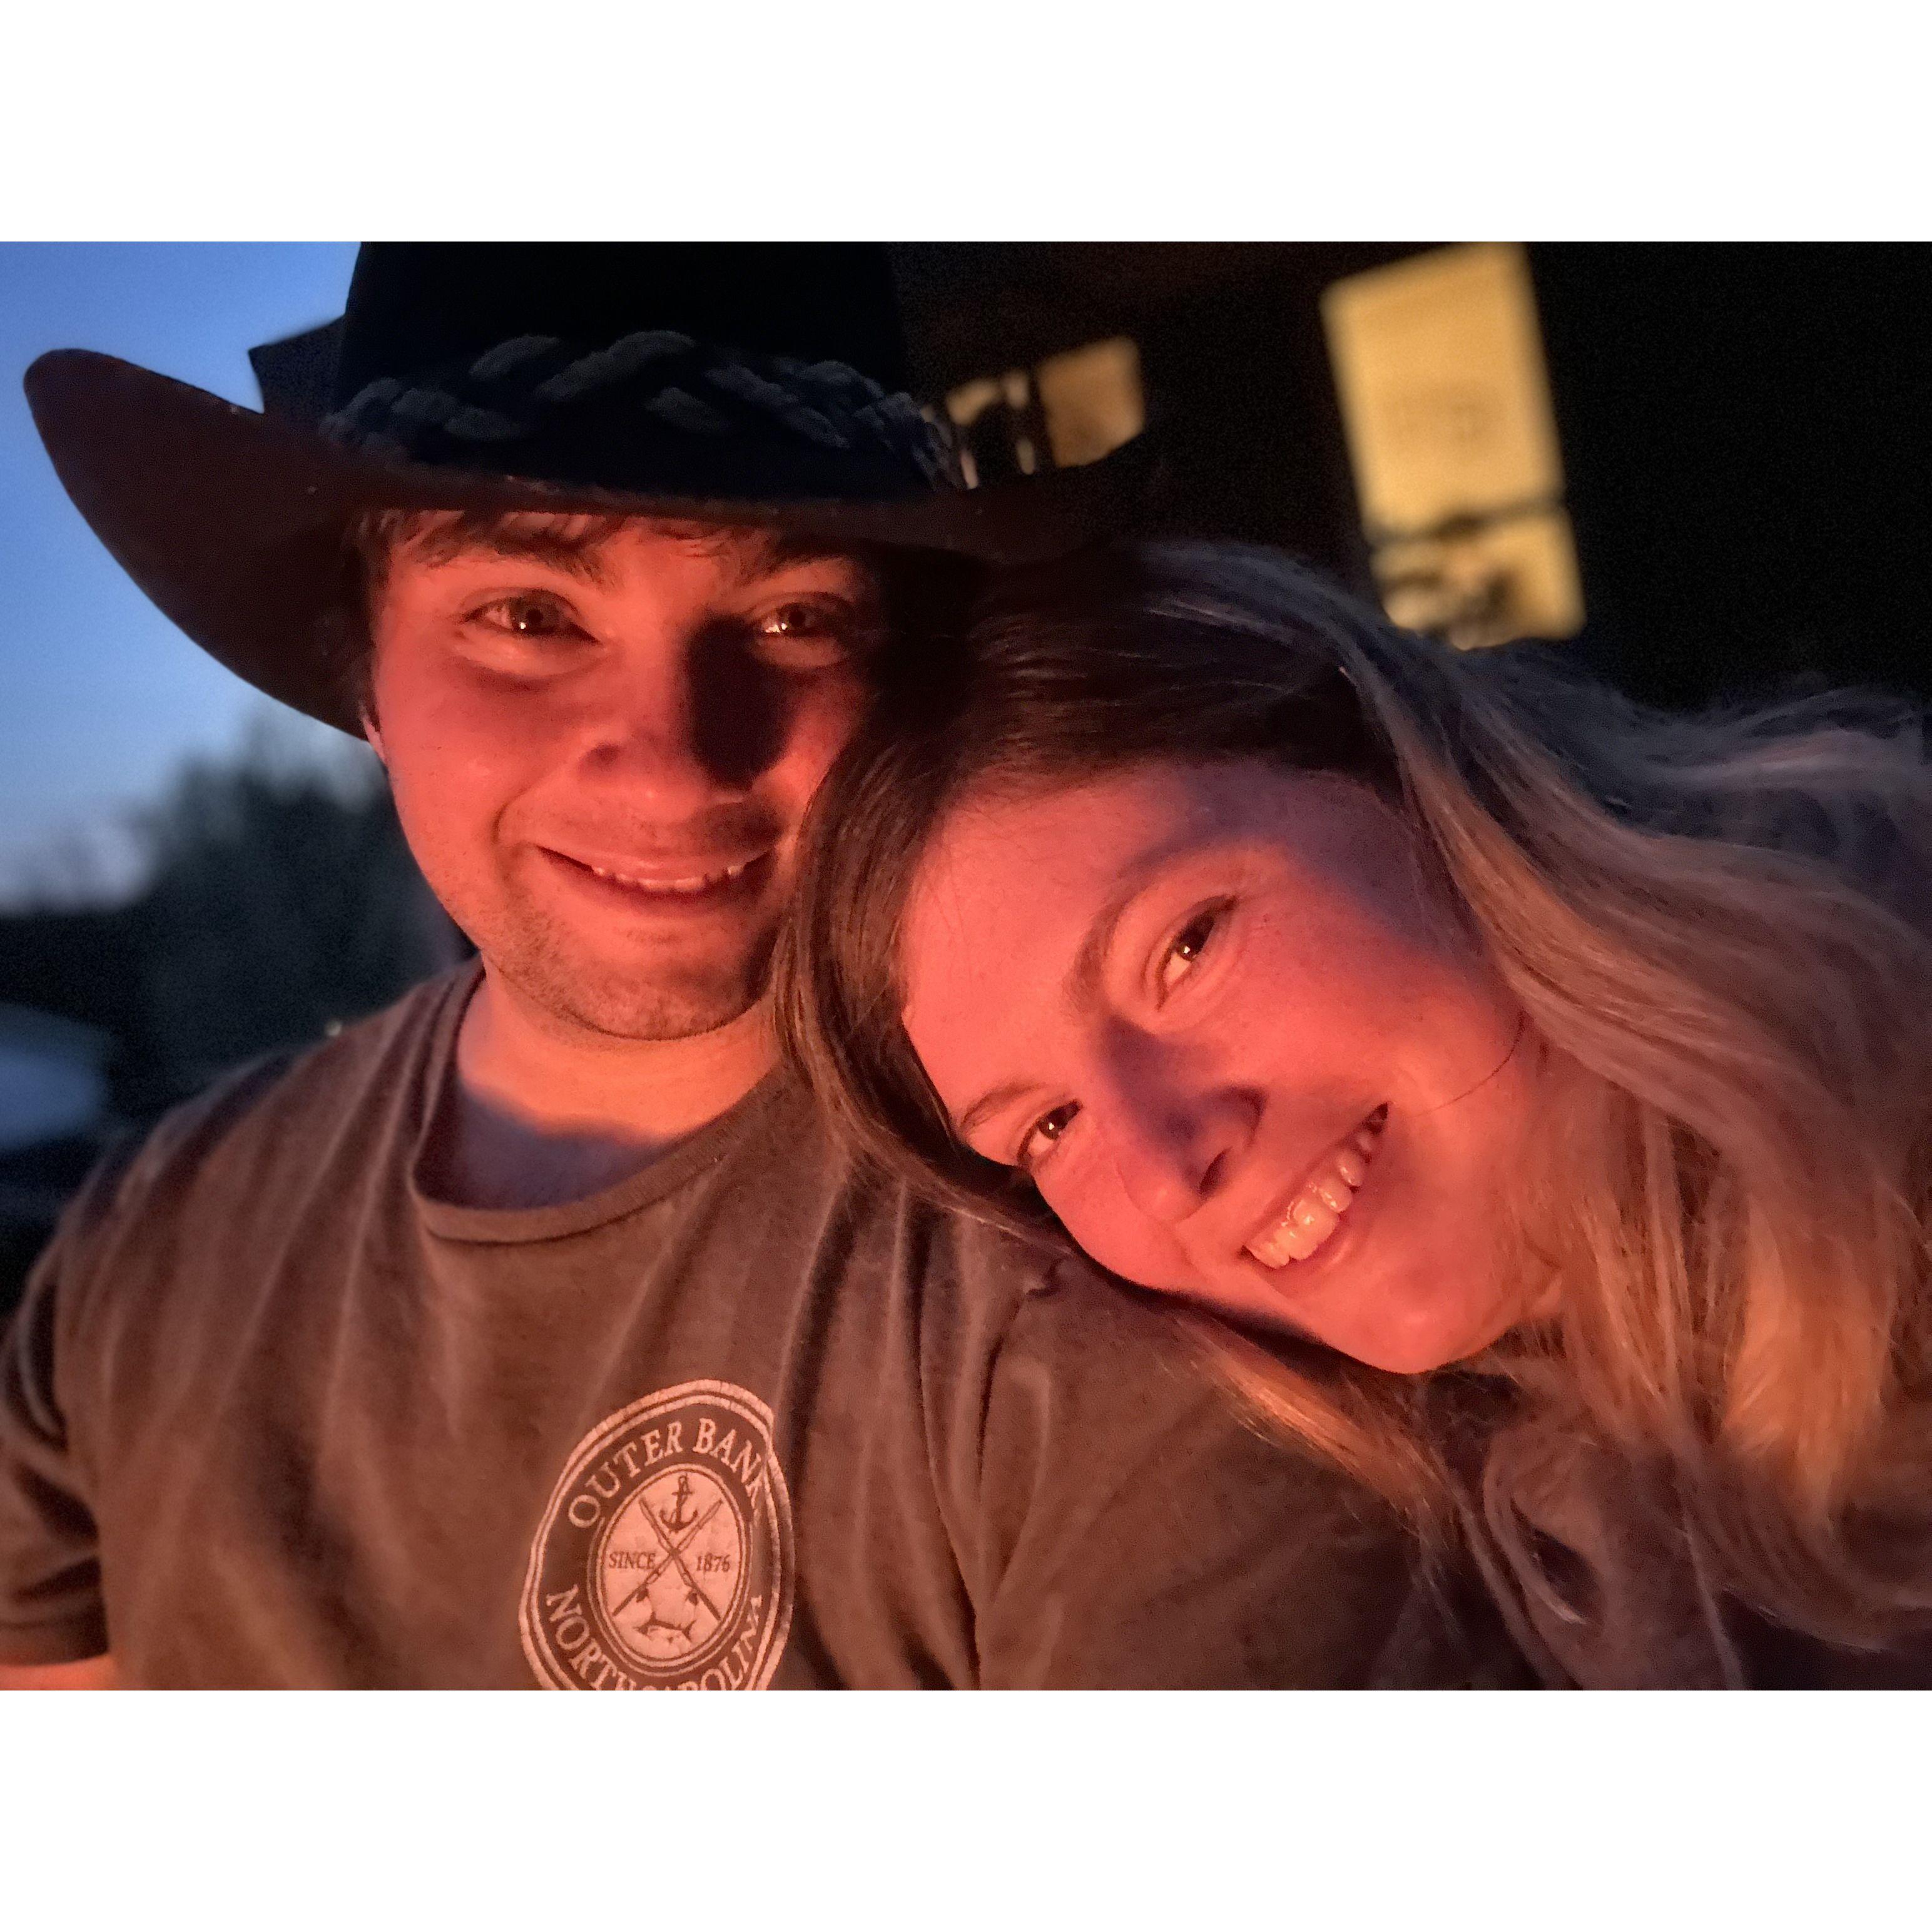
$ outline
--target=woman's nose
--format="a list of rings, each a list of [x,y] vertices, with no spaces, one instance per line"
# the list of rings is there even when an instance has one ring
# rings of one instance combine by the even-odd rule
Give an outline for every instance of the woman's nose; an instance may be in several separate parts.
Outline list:
[[[1106,1132],[1118,1178],[1132,1204],[1151,1218],[1172,1225],[1184,1220],[1210,1201],[1230,1177],[1236,1157],[1252,1130],[1253,1108],[1240,1093],[1228,1088],[1181,1092],[1146,1078],[1115,1081],[1107,1098]]]

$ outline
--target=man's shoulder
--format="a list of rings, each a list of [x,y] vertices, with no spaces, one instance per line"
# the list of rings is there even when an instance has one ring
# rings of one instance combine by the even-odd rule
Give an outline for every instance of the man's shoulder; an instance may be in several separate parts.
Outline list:
[[[928,1226],[928,1274],[998,1331],[1000,1347],[1042,1357],[1169,1357],[1180,1341],[1180,1330],[1166,1300],[1121,1282],[1097,1268],[1050,1223],[1036,1228],[954,1209],[914,1204],[909,1212]]]
[[[781,1076],[734,1138],[728,1156],[706,1171],[704,1184],[736,1201],[764,1204],[796,1219],[826,1286],[871,1305],[892,1304],[916,1329],[926,1375],[974,1377],[1009,1352],[1072,1360],[1087,1349],[1153,1354],[1167,1346],[1168,1324],[1081,1256],[1053,1225],[937,1203],[902,1180],[882,1172],[848,1148],[806,1088],[789,1074]]]
[[[982,1681],[989,1684],[1197,1688],[1456,1681],[1460,1658],[1410,1659],[1406,1618],[1427,1616],[1415,1606],[1414,1545],[1388,1508],[1302,1443],[1262,1423],[1218,1364],[1205,1334],[1175,1299],[1129,1288],[1089,1263],[954,1216],[944,1230],[962,1301],[980,1288],[988,1349],[938,1378],[935,1455],[944,1508],[975,1598]]]
[[[935,1253],[943,1259],[923,1286],[928,1305],[938,1289],[952,1331],[947,1370],[984,1389],[982,1428],[1017,1425],[1022,1436],[1041,1430],[1090,1453],[1125,1457],[1178,1451],[1183,1460],[1214,1461],[1296,1487],[1309,1482],[1327,1490],[1340,1480],[1326,1463],[1262,1418],[1230,1376],[1216,1320],[1173,1296],[1138,1288],[1108,1274],[1051,1230],[1034,1238],[956,1213],[941,1214]]]
[[[916,1307],[926,1376],[970,1402],[979,1428],[1001,1408],[1049,1406],[1065,1419],[1079,1413],[1103,1432],[1140,1426],[1159,1430],[1193,1420],[1244,1432],[1244,1421],[1169,1299],[1130,1287],[1098,1268],[1049,1225],[1036,1231],[912,1199],[904,1202],[902,1246]]]
[[[1262,1435],[1198,1338],[1207,1317],[1192,1316],[1178,1299],[1134,1286],[1106,1273],[1082,1255],[1062,1253],[1046,1263],[1036,1258],[1037,1280],[1015,1303],[1002,1348],[1010,1373],[1033,1376],[1058,1391],[1055,1400],[1083,1426],[1101,1432],[1208,1428],[1240,1438]]]
[[[420,1066],[438,1014],[466,968],[415,987],[388,1008],[346,1026],[320,1042],[272,1052],[228,1072],[161,1117],[144,1135],[130,1135],[104,1159],[74,1204],[69,1219],[85,1225],[148,1212],[184,1196],[190,1178],[232,1180],[236,1170],[311,1167],[326,1144],[404,1099],[403,1090]]]

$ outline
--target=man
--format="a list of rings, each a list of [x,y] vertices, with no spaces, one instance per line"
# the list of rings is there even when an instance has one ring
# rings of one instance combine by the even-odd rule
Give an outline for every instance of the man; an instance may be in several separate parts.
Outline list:
[[[905,398],[856,372],[900,374],[882,256],[854,249],[452,250],[365,249],[341,326],[265,361],[265,386],[316,394],[315,352],[333,363],[325,419],[247,413],[108,359],[63,352],[28,381],[42,433],[82,512],[161,608],[243,676],[376,746],[422,869],[481,958],[304,1057],[238,1074],[94,1177],[35,1275],[0,1371],[0,1653],[23,1682],[593,1688],[1349,1683],[1388,1673],[1414,1620],[1402,1543],[1358,1496],[1244,1427],[1151,1310],[854,1174],[775,1059],[760,994],[801,815],[860,711],[878,652],[939,648],[917,594],[954,568],[1072,541],[1092,524],[1113,472],[991,496],[958,488],[940,437]]]

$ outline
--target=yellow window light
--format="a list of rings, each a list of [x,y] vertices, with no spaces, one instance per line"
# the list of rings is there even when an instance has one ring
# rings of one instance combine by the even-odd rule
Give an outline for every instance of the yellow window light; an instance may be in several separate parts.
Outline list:
[[[1044,360],[1034,371],[1055,466],[1066,469],[1099,460],[1139,434],[1144,424],[1144,404],[1138,349],[1131,338],[1115,337]]]
[[[955,425],[963,429],[970,426],[989,408],[1003,401],[1004,392],[1001,378],[979,378],[950,392],[946,399],[946,412]]]
[[[1323,317],[1364,527],[1385,604],[1396,620],[1471,648],[1526,635],[1568,637],[1581,628],[1583,611],[1572,534],[1563,506],[1562,466],[1526,254],[1514,244],[1448,247],[1344,280],[1324,292]]]
[[[1100,459],[1140,433],[1145,420],[1138,351],[1130,338],[1115,337],[1050,357],[1033,369],[1016,369],[974,380],[952,389],[946,398],[946,412],[958,430],[1004,442],[1008,460],[1023,473],[1032,473],[1041,464],[1037,432],[1043,427],[1052,466],[1066,469]],[[970,446],[966,453],[969,482],[977,479]]]

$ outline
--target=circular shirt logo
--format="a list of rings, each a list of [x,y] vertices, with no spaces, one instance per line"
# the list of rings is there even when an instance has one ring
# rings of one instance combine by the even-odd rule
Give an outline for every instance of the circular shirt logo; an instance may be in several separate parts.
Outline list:
[[[790,1630],[794,1574],[790,1500],[772,1445],[771,1412],[747,1391],[722,1382],[693,1382],[646,1398],[605,1420],[578,1446],[551,1497],[534,1540],[520,1617],[524,1648],[540,1682],[569,1689],[761,1688],[770,1681]]]

